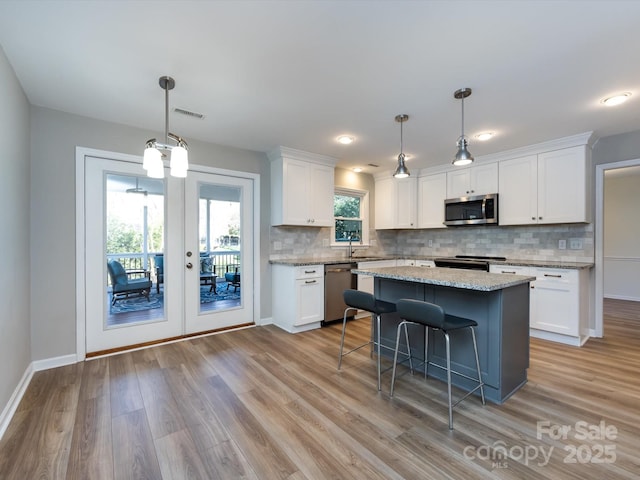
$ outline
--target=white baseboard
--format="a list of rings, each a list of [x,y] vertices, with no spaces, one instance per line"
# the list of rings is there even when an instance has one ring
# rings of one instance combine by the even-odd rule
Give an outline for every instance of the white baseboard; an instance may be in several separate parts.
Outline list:
[[[63,356],[40,360],[32,362],[33,369],[35,372],[68,365],[73,364],[78,362],[76,353]]]
[[[76,363],[79,361],[76,354],[72,354],[63,356],[31,362],[27,368],[4,409],[0,415],[0,439],[2,438],[26,390],[29,385],[34,373],[40,371]]]
[[[32,378],[34,371],[32,362],[25,371],[20,381],[9,400],[6,406],[0,415],[0,439],[2,438],[24,394]]]
[[[619,300],[626,300],[631,301],[640,302],[640,298],[638,297],[619,295],[606,294],[605,293],[604,298]]]
[[[273,318],[271,317],[267,317],[269,318],[264,318],[260,319],[260,322],[256,325],[260,326],[264,326],[273,324]]]

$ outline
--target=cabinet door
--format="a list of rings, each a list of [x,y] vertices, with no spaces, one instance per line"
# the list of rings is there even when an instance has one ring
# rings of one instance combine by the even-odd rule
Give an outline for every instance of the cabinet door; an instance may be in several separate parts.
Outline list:
[[[586,195],[587,181],[585,146],[579,146],[556,151],[538,154],[538,211],[539,223],[558,223],[581,222],[587,221]]]
[[[504,225],[533,224],[538,222],[537,207],[537,155],[523,157],[499,162],[499,224]]]
[[[463,169],[451,171],[446,173],[447,182],[446,193],[446,198],[455,198],[470,195],[470,168],[465,168]]]
[[[490,194],[498,192],[498,163],[490,163],[488,164],[475,166],[470,169],[470,194],[473,195]]]
[[[394,225],[395,207],[396,207],[394,186],[393,182],[395,179],[391,177],[378,180],[375,183],[375,213],[374,211],[375,225],[375,229],[390,229],[395,228]]]
[[[571,274],[576,272],[551,269],[536,269],[536,280],[533,285],[531,300],[531,328],[573,336],[579,335],[578,327],[579,321],[577,286],[577,279],[573,279]]]
[[[402,179],[392,179],[395,183],[394,187],[395,193],[395,208],[396,212],[395,219],[395,228],[402,228],[407,229],[416,228],[417,218],[417,179],[409,177]]]
[[[320,165],[310,165],[308,171],[309,175],[308,180],[309,189],[305,196],[307,200],[307,203],[312,226],[332,226],[334,221],[333,213],[334,189],[334,171],[332,168]]]
[[[309,168],[307,163],[286,159],[283,166],[283,206],[283,223],[287,225],[309,225],[309,197],[310,193],[307,186],[307,180],[309,173]]]
[[[418,228],[447,228],[444,224],[444,201],[446,198],[446,187],[447,177],[445,173],[432,175],[419,178],[418,183]]]
[[[297,306],[298,310],[294,324],[294,326],[299,326],[324,320],[324,288],[321,277],[317,278],[296,280],[296,286]]]

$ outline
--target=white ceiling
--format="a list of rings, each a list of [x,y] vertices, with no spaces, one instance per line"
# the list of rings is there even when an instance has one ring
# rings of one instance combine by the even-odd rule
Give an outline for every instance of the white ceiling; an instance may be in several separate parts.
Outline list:
[[[25,1],[1,0],[0,5],[0,42],[32,104],[163,133],[164,127],[164,94],[157,82],[162,74],[174,77],[177,85],[170,95],[171,106],[206,114],[204,121],[171,113],[171,130],[186,138],[266,152],[280,145],[338,158],[341,167],[381,165],[367,172],[392,169],[399,151],[400,131],[393,117],[404,112],[411,117],[404,127],[404,152],[411,157],[407,164],[410,169],[450,163],[460,131],[460,103],[452,93],[463,86],[474,90],[465,103],[465,131],[470,138],[470,152],[479,156],[588,131],[600,137],[640,129],[640,63],[638,59],[640,8],[639,1],[357,1],[353,0],[297,1],[244,0],[228,1]],[[631,100],[619,108],[603,107],[598,101],[621,90],[633,93]],[[334,139],[343,132],[357,139],[351,146],[340,146]],[[495,139],[482,143],[472,136],[486,130],[497,132]]]

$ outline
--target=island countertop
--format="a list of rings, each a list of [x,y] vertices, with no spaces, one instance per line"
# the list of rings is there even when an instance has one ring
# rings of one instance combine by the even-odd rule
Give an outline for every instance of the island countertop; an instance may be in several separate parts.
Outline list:
[[[506,275],[470,270],[446,268],[427,268],[411,266],[403,266],[401,267],[387,267],[364,269],[354,269],[351,273],[362,275],[370,275],[375,277],[456,288],[481,291],[494,291],[535,281],[535,277],[519,275]]]

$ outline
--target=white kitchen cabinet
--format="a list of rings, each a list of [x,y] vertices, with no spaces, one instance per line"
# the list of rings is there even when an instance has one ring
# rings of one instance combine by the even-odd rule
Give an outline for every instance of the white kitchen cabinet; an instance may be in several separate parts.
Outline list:
[[[444,224],[444,201],[447,197],[447,173],[438,174],[425,176],[418,179],[418,228],[424,229],[429,228],[447,228]]]
[[[590,185],[589,160],[586,146],[578,146],[560,150],[506,160],[499,162],[499,221],[500,225],[543,224],[588,222],[590,217],[588,201]]]
[[[333,213],[334,191],[334,166],[330,158],[323,163],[317,156],[310,157],[315,161],[310,161],[306,158],[311,154],[301,155],[304,153],[281,148],[276,156],[271,156],[271,225],[309,226],[322,227],[332,226],[334,221]]]
[[[494,193],[498,192],[498,162],[482,164],[466,168],[457,169],[447,172],[447,198],[454,198]]]
[[[272,267],[272,275],[273,285],[278,287],[273,289],[272,304],[272,316],[274,324],[291,333],[296,333],[320,327],[324,316],[324,265],[294,266],[275,264]]]
[[[582,345],[589,337],[588,330],[588,272],[585,268],[581,270],[518,266],[506,266],[490,265],[490,273],[497,273],[533,276],[537,279],[530,284],[530,336],[578,346]]]
[[[413,177],[398,179],[391,177],[376,178],[375,183],[375,229],[412,229],[417,227],[417,179]]]

